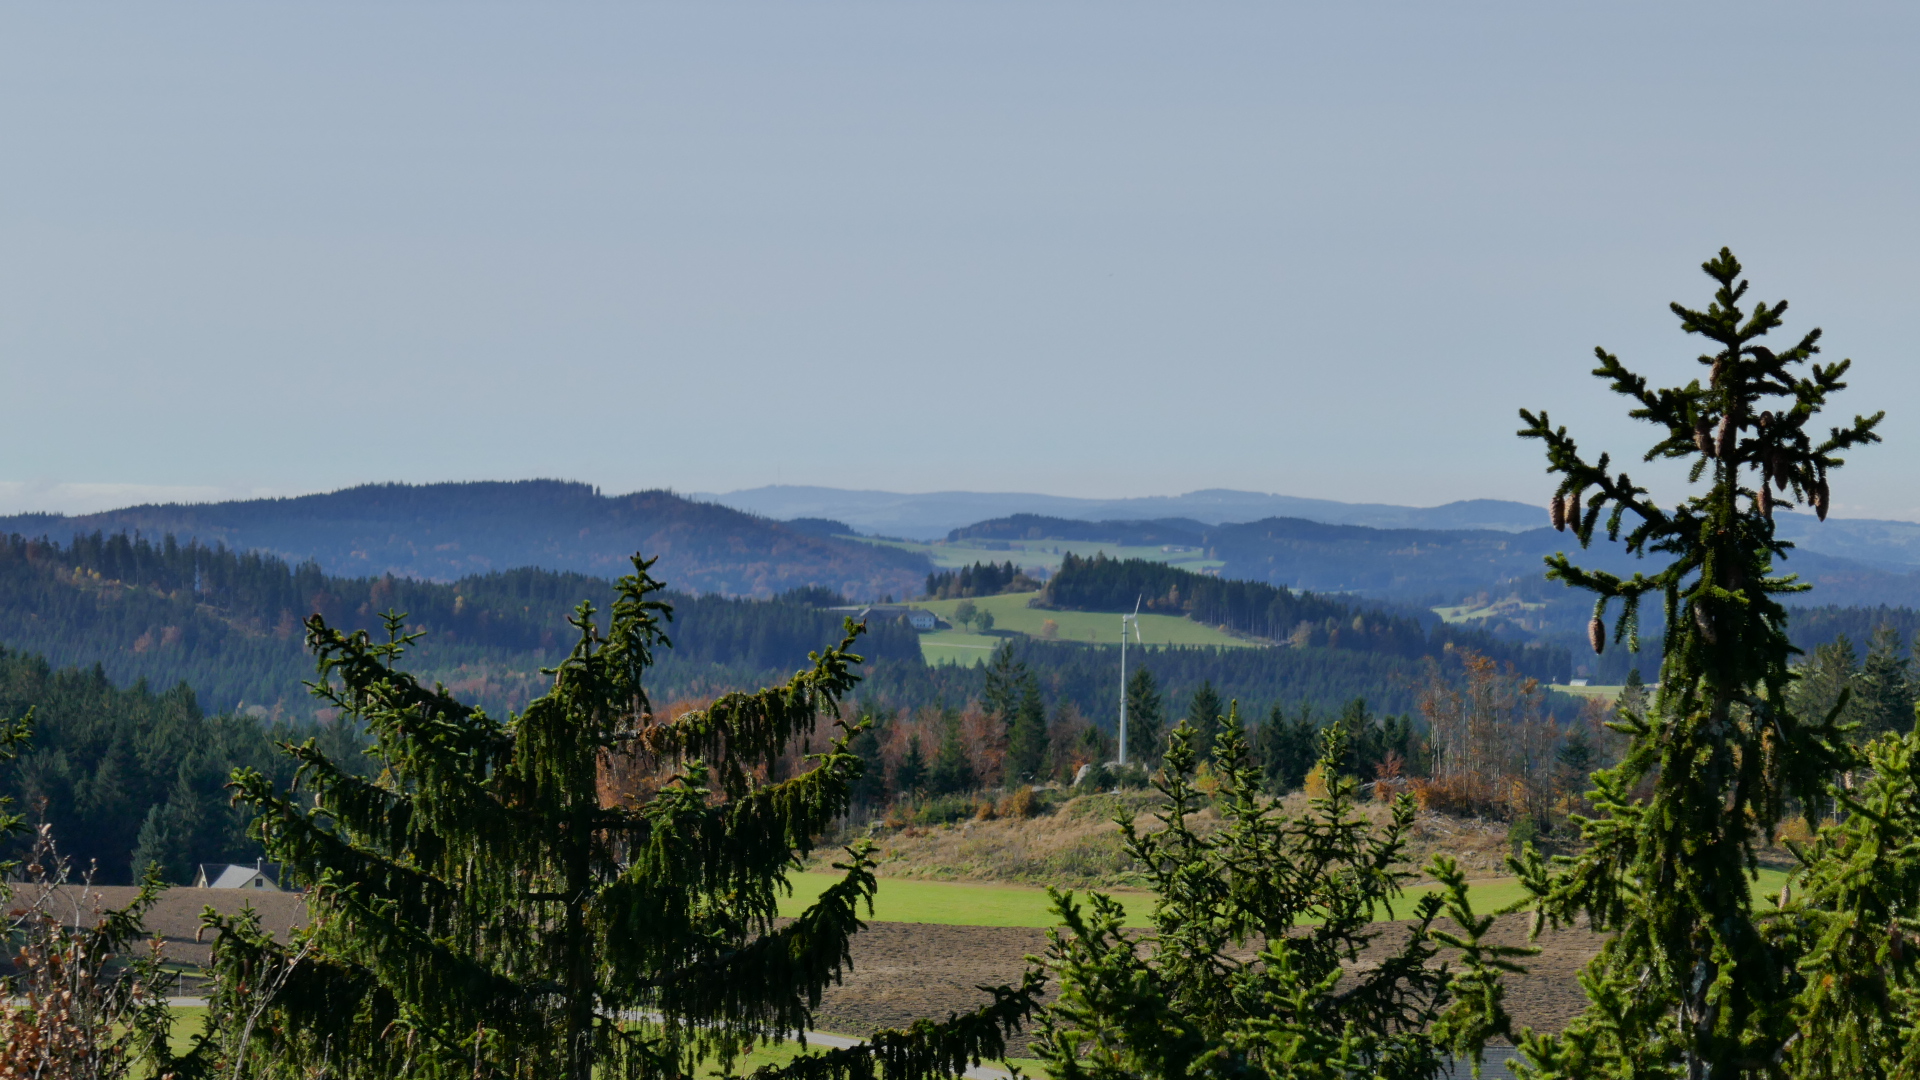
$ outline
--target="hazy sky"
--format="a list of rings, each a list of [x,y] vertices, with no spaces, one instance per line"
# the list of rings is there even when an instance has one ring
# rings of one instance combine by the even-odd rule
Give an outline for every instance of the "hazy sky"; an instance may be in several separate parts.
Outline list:
[[[1727,243],[1748,263],[1758,296],[1793,300],[1792,326],[1825,325],[1830,356],[1857,359],[1844,412],[1888,408],[1887,439],[1835,481],[1837,513],[1920,519],[1920,376],[1908,323],[1920,282],[1916,125],[1920,13],[1913,5],[1060,3],[381,3],[0,4],[0,509],[89,509],[147,498],[312,491],[367,481],[568,476],[615,489],[724,490],[770,483],[1122,496],[1228,486],[1337,499],[1432,504],[1467,497],[1544,498],[1539,448],[1512,438],[1518,406],[1547,407],[1594,443],[1636,457],[1643,440],[1588,370],[1596,343],[1666,379],[1690,379],[1700,345],[1677,334],[1666,301],[1706,302],[1699,262]]]

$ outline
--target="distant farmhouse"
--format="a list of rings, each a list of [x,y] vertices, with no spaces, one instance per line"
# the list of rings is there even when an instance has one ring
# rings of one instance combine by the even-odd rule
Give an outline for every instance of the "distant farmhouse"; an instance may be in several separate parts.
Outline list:
[[[824,610],[850,615],[857,621],[886,621],[903,618],[917,631],[931,631],[937,629],[939,620],[933,612],[900,604],[872,604],[831,607]]]
[[[199,864],[193,884],[194,888],[239,889],[250,889],[281,892],[277,880],[279,867],[262,863],[251,867],[240,864]]]

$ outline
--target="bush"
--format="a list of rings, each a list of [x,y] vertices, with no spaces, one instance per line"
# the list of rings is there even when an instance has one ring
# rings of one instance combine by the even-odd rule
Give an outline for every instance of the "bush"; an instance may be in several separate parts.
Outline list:
[[[1423,810],[1459,817],[1502,818],[1507,816],[1508,803],[1491,787],[1470,777],[1454,777],[1443,779],[1414,779],[1410,784],[1413,795]]]
[[[1025,819],[1037,817],[1045,808],[1031,786],[1023,786],[1001,797],[998,809],[1000,816],[1015,819]]]
[[[972,794],[949,794],[896,803],[889,813],[885,823],[891,827],[947,825],[977,816],[982,802]]]
[[[1509,845],[1515,854],[1522,853],[1526,845],[1537,841],[1540,835],[1540,829],[1534,816],[1530,813],[1523,813],[1518,815],[1509,827],[1508,834]]]

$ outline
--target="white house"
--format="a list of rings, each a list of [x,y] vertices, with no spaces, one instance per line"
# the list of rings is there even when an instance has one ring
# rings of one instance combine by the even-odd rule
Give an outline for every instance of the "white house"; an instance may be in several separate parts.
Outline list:
[[[931,631],[938,628],[939,620],[933,612],[900,604],[871,604],[830,607],[823,610],[850,615],[858,621],[870,619],[877,621],[904,618],[916,631]]]
[[[282,891],[277,883],[278,867],[257,863],[252,868],[241,864],[199,864],[193,884],[195,888],[248,889],[270,891]]]

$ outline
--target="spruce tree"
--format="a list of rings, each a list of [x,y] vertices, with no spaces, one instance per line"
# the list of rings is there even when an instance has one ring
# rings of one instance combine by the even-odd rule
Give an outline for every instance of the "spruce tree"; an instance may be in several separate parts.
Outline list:
[[[644,683],[672,614],[638,556],[603,628],[587,603],[572,617],[579,637],[545,693],[517,716],[495,718],[415,679],[398,665],[411,638],[392,614],[384,643],[309,619],[308,642],[320,660],[316,694],[367,725],[382,772],[364,780],[327,758],[313,741],[288,749],[301,763],[292,790],[278,790],[255,772],[235,773],[236,797],[256,810],[255,833],[291,879],[308,888],[309,925],[282,945],[249,916],[210,919],[218,933],[207,1043],[220,1074],[277,1076],[606,1078],[687,1076],[704,1053],[728,1061],[748,1044],[806,1030],[823,989],[845,972],[860,907],[876,889],[866,844],[848,850],[843,877],[792,922],[775,924],[786,875],[847,806],[861,766],[837,717],[840,700],[856,682],[855,628],[781,687],[728,695],[673,720],[653,712]],[[863,1047],[802,1056],[772,1075],[866,1078],[882,1063],[889,1078],[951,1073],[964,1059],[1001,1054],[1003,1035],[1033,1007],[1032,983],[947,1023],[880,1035]],[[773,782],[774,766],[827,716],[842,730],[797,776]],[[616,775],[633,779],[624,795],[609,783]]]
[[[1858,680],[1858,714],[1863,730],[1872,736],[1891,731],[1903,731],[1912,724],[1915,699],[1913,671],[1899,632],[1889,625],[1882,625],[1873,630]]]
[[[959,714],[951,709],[943,709],[940,717],[942,736],[929,777],[928,786],[935,794],[953,794],[972,790],[977,785],[977,779],[961,726]]]
[[[1228,715],[1212,756],[1217,787],[1210,795],[1196,787],[1197,731],[1184,721],[1175,730],[1154,786],[1165,798],[1156,827],[1141,828],[1131,816],[1121,819],[1123,840],[1157,899],[1145,932],[1128,932],[1121,904],[1096,892],[1085,902],[1052,892],[1061,921],[1044,962],[1059,983],[1056,1001],[1043,1016],[1033,1050],[1057,1080],[1200,1080],[1204,1078],[1330,1080],[1429,1080],[1450,1053],[1475,1057],[1491,1036],[1511,1034],[1500,979],[1528,949],[1490,944],[1483,939],[1494,919],[1473,912],[1463,871],[1449,857],[1437,856],[1425,871],[1444,887],[1408,902],[1401,892],[1415,877],[1405,855],[1417,810],[1412,797],[1400,796],[1387,823],[1375,827],[1358,804],[1358,782],[1337,773],[1345,733],[1330,727],[1321,747],[1329,790],[1295,818],[1266,796],[1235,711]],[[1208,806],[1221,816],[1216,828],[1194,820]],[[1461,950],[1457,970],[1442,961],[1443,946]],[[1410,917],[1409,925],[1390,929],[1377,920]],[[1442,916],[1454,922],[1457,934],[1440,928]]]
[[[1046,766],[1048,735],[1045,707],[1037,677],[1032,672],[1025,672],[1020,684],[1018,702],[1014,708],[1010,725],[1006,767],[1009,782],[1031,783],[1041,779]]]
[[[1829,477],[1848,448],[1877,441],[1878,414],[1820,433],[1813,424],[1850,364],[1817,364],[1819,330],[1778,351],[1760,341],[1782,325],[1787,303],[1741,305],[1748,287],[1732,254],[1725,249],[1702,267],[1718,286],[1704,311],[1671,305],[1684,331],[1712,341],[1703,378],[1660,390],[1601,348],[1595,374],[1633,402],[1632,416],[1658,429],[1645,459],[1687,462],[1694,493],[1669,510],[1603,455],[1590,463],[1564,429],[1524,410],[1522,436],[1545,441],[1550,472],[1561,477],[1551,505],[1553,521],[1588,546],[1601,529],[1633,554],[1665,563],[1627,577],[1578,567],[1562,553],[1548,558],[1550,576],[1597,595],[1589,635],[1596,652],[1609,642],[1606,619],[1617,608],[1611,640],[1636,646],[1639,605],[1649,595],[1663,603],[1666,629],[1660,684],[1645,713],[1624,711],[1618,726],[1631,740],[1622,762],[1593,775],[1596,819],[1579,821],[1585,850],[1550,865],[1531,849],[1515,864],[1545,919],[1563,925],[1582,913],[1610,937],[1582,979],[1593,1004],[1560,1037],[1528,1036],[1524,1047],[1543,1077],[1684,1075],[1691,1080],[1773,1075],[1794,1026],[1790,1008],[1799,981],[1791,953],[1764,935],[1750,892],[1756,853],[1794,803],[1811,810],[1847,755],[1829,715],[1798,716],[1788,703],[1790,645],[1779,595],[1807,587],[1774,571],[1789,546],[1774,535],[1774,508],[1805,502],[1824,520],[1829,504]]]
[[[1211,680],[1207,678],[1194,693],[1189,703],[1185,720],[1196,731],[1196,744],[1203,758],[1210,759],[1213,751],[1215,737],[1220,729],[1224,705]]]
[[[1128,732],[1128,754],[1132,761],[1143,765],[1149,770],[1157,766],[1160,759],[1164,722],[1164,702],[1150,668],[1141,665],[1129,679],[1126,689]]]
[[[1015,659],[1012,642],[1003,642],[995,651],[987,667],[981,701],[982,708],[990,715],[999,716],[1004,723],[1012,724],[1023,685],[1028,676],[1028,669],[1024,662]]]
[[[1284,795],[1299,789],[1319,756],[1320,728],[1310,704],[1302,703],[1294,717],[1289,717],[1282,706],[1274,704],[1265,722],[1260,725],[1255,736],[1257,756],[1261,766],[1267,791],[1275,795]]]
[[[894,788],[896,795],[911,797],[920,793],[927,783],[928,770],[918,734],[909,736],[907,749],[895,771]]]

